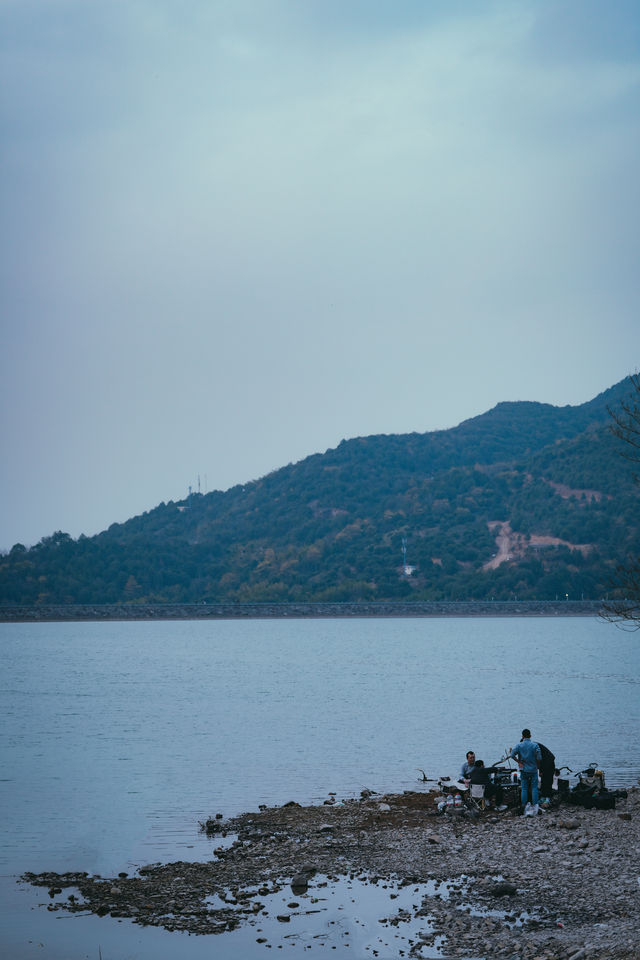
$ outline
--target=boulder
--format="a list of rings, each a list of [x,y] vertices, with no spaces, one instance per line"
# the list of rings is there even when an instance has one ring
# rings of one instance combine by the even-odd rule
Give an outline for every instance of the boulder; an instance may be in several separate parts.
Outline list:
[[[489,888],[488,893],[494,896],[514,896],[517,892],[517,888],[515,884],[507,881],[501,881],[494,884]]]

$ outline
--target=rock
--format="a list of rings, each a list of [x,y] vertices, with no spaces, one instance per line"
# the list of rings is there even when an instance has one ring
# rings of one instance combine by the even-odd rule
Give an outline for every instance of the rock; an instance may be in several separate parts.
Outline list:
[[[571,830],[578,829],[580,824],[578,820],[573,818],[560,821],[558,825],[564,829]]]
[[[205,824],[201,824],[201,828],[203,828],[208,835],[217,833],[221,833],[223,829],[222,825],[216,820],[212,819],[208,819]]]
[[[288,915],[278,915],[277,918],[278,921],[284,923],[289,923],[290,921],[290,916]]]
[[[382,812],[390,812],[391,808],[389,804],[383,803],[379,803],[378,806],[378,810]]]
[[[502,881],[492,885],[487,892],[494,896],[506,896],[504,895],[512,896],[517,893],[517,887],[513,883],[506,881]]]
[[[631,821],[633,816],[629,813],[624,812],[626,813],[618,813],[618,817],[620,820],[627,821]]]
[[[315,868],[307,868],[293,877],[290,884],[292,892],[296,895],[302,895],[308,890],[309,880],[315,872]]]

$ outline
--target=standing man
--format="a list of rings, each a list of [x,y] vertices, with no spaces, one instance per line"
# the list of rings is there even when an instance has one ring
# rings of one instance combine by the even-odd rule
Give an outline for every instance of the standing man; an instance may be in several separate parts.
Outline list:
[[[520,770],[521,784],[521,802],[524,809],[528,801],[529,788],[531,790],[531,802],[536,814],[538,810],[538,770],[542,757],[538,744],[532,741],[530,731],[526,727],[522,732],[521,742],[512,750],[510,756],[518,762]]]

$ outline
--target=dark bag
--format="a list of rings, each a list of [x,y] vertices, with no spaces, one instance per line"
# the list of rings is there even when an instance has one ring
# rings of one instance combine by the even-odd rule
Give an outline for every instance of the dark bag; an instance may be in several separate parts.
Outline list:
[[[599,795],[586,798],[582,805],[587,809],[597,809],[602,810],[611,809],[615,809],[616,797],[612,794],[604,793]]]
[[[615,793],[604,790],[600,792],[595,792],[591,789],[586,789],[579,783],[570,793],[567,798],[570,803],[584,807],[586,809],[615,809],[615,806],[617,797]]]

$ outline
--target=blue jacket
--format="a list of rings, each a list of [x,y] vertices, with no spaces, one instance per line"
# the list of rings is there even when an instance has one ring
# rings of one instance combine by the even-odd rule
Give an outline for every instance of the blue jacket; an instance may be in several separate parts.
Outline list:
[[[541,761],[541,752],[538,744],[530,739],[523,739],[511,752],[511,758],[519,761],[523,763],[523,772],[528,773],[536,772]]]

